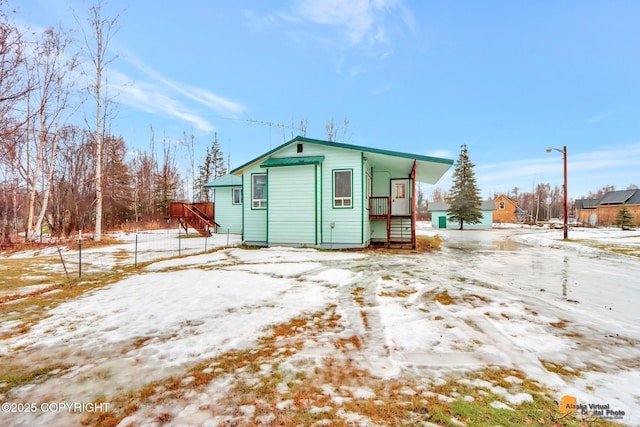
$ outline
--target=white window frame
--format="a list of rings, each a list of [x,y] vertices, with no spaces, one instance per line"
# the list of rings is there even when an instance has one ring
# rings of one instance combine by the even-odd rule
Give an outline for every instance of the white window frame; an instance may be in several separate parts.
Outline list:
[[[266,209],[267,205],[267,174],[263,173],[257,174],[251,174],[252,184],[251,192],[252,194],[252,209]],[[256,184],[256,178],[260,177],[264,177],[264,198],[256,198],[256,189],[259,188]]]
[[[232,204],[237,205],[243,204],[242,203],[242,188],[240,187],[236,187],[232,188]],[[235,196],[238,195],[238,197]]]
[[[353,208],[353,170],[349,169],[337,169],[333,171],[333,208]],[[336,194],[337,184],[337,176],[344,176],[345,172],[349,174],[349,196],[343,195],[339,196]]]

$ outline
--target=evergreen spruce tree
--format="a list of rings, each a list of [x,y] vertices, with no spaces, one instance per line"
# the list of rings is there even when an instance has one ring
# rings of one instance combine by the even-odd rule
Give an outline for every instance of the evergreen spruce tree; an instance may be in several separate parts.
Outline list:
[[[207,148],[206,155],[202,165],[199,166],[199,176],[196,180],[196,185],[197,189],[195,199],[199,201],[206,202],[210,202],[209,193],[203,186],[207,183],[214,179],[225,175],[227,171],[224,160],[224,155],[222,151],[217,137],[217,133],[214,133],[214,139],[211,147]]]
[[[466,144],[462,144],[459,158],[456,163],[453,175],[453,185],[450,191],[450,197],[446,199],[449,204],[449,208],[447,212],[448,220],[460,223],[459,229],[463,231],[464,223],[475,224],[481,222],[482,218],[481,206],[482,202],[476,183],[474,168],[476,166],[469,160],[467,148]]]
[[[635,227],[634,217],[628,209],[626,205],[623,205],[618,212],[614,221],[612,224],[623,229],[629,229]]]

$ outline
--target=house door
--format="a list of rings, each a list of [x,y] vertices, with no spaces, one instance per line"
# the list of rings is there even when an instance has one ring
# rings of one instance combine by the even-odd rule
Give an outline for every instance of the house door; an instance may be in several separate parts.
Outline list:
[[[391,215],[411,215],[411,208],[410,179],[391,179]]]
[[[443,229],[447,228],[446,221],[446,216],[439,216],[438,219],[438,228]]]

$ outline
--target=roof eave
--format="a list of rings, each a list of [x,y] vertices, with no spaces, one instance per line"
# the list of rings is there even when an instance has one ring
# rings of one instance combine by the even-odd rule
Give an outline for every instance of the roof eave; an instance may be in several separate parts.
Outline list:
[[[293,139],[280,145],[258,157],[230,171],[230,174],[236,175],[240,175],[248,168],[252,167],[268,158],[274,153],[294,143],[303,142],[321,145],[330,147],[334,147],[369,153],[416,160],[433,164],[442,165],[443,169],[442,173],[434,182],[433,179],[425,180],[417,179],[421,182],[434,183],[453,165],[454,161],[450,159],[419,155],[401,152],[353,145],[336,142],[319,140],[298,136]]]

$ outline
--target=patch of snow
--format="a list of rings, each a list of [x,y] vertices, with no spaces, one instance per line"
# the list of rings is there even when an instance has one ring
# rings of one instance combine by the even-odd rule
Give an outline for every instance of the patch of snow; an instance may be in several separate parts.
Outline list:
[[[436,230],[419,223],[420,232],[440,235],[444,243],[441,252],[414,255],[319,251],[305,248],[224,249],[216,252],[154,262],[138,274],[94,290],[47,311],[46,315],[26,333],[0,341],[0,355],[56,358],[72,365],[68,370],[41,383],[27,385],[11,393],[22,401],[38,401],[51,394],[72,401],[86,401],[98,392],[107,398],[147,381],[185,372],[188,367],[231,350],[251,348],[270,326],[335,305],[346,337],[358,336],[362,349],[350,348],[356,364],[382,378],[410,376],[431,379],[430,384],[445,384],[448,373],[472,372],[488,365],[523,371],[529,378],[557,391],[558,400],[564,395],[574,395],[579,403],[602,403],[625,411],[624,424],[640,424],[640,376],[633,361],[640,359],[640,326],[637,321],[640,267],[636,259],[607,255],[574,242],[562,242],[556,230],[510,229],[479,231]],[[507,375],[508,389],[478,378],[459,380],[487,397],[489,390],[514,407],[533,398],[516,390],[523,380]],[[209,402],[220,402],[238,375],[250,385],[277,368],[275,363],[264,363],[256,373],[241,370],[216,378],[205,391]],[[161,409],[173,413],[175,424],[197,424],[204,412],[197,409],[205,397],[186,395],[183,402]],[[313,361],[332,356],[331,334],[309,337],[302,352],[284,343],[298,358]],[[375,399],[377,393],[366,386],[335,390],[341,384],[321,384],[321,390],[336,406],[352,399]],[[608,240],[623,239],[637,245],[636,236],[610,230],[572,230],[573,237]],[[372,425],[369,418],[340,408],[337,415],[352,425]],[[153,423],[153,417],[142,410],[124,419],[121,425]],[[245,406],[240,422],[251,422],[257,411],[254,405]],[[550,363],[581,375],[562,376],[544,367]],[[34,419],[25,414],[10,420],[15,425],[33,425]],[[276,410],[285,411],[295,403],[289,399],[276,404]],[[446,290],[452,301],[439,302],[434,299]],[[290,391],[284,380],[276,389],[283,396]],[[97,259],[105,255],[97,248],[87,256]],[[73,420],[60,416],[57,425],[73,424]],[[149,248],[149,262],[162,258]],[[175,235],[155,234],[151,237],[175,239]],[[12,326],[3,319],[0,331]],[[209,422],[230,420],[221,415]],[[276,357],[289,360],[283,350]],[[109,378],[100,377],[99,372],[109,372]],[[450,402],[452,396],[437,396]],[[8,420],[0,414],[0,424]]]
[[[514,409],[510,407],[504,403],[499,401],[492,401],[490,404],[490,406],[496,409],[511,410],[513,410]]]

